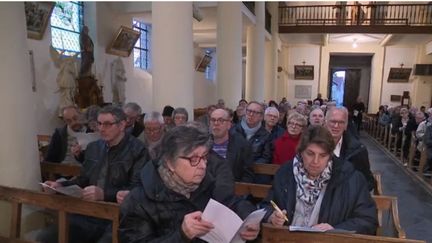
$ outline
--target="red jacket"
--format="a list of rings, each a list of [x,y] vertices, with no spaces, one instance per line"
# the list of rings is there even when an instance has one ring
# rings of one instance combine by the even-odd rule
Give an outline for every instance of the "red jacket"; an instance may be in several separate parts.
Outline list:
[[[290,136],[286,130],[285,132],[282,136],[275,140],[274,145],[275,146],[273,154],[273,159],[272,163],[275,164],[284,164],[284,163],[293,159],[296,153],[296,148],[299,142],[301,135],[300,133],[297,137]]]

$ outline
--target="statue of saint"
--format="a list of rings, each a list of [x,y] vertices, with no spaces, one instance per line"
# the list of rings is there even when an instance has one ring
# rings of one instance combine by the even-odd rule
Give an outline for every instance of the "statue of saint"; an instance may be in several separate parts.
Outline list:
[[[70,106],[75,104],[74,99],[76,89],[77,67],[76,69],[77,60],[76,56],[64,56],[62,51],[60,54],[51,44],[50,49],[50,55],[53,62],[56,67],[60,70],[57,76],[56,81],[59,88],[57,92],[60,94],[59,111],[61,117],[61,112],[64,107]]]
[[[125,83],[127,79],[125,75],[125,68],[121,58],[117,57],[111,64],[112,69],[112,85],[113,99],[113,103],[118,104],[124,104],[125,102]]]
[[[81,60],[80,77],[87,77],[92,75],[91,71],[92,65],[94,62],[94,45],[92,40],[88,34],[89,30],[87,26],[84,26],[80,34],[80,40],[81,56]]]

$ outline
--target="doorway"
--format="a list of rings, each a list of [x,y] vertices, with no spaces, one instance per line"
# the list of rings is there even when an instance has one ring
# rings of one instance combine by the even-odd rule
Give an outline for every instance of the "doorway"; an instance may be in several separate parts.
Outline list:
[[[369,92],[371,72],[371,64],[372,54],[350,55],[337,54],[339,55],[330,55],[329,80],[328,86],[329,94],[328,99],[335,101],[337,106],[345,106],[349,111],[356,102],[357,97],[362,97],[364,104],[367,106],[369,98]]]

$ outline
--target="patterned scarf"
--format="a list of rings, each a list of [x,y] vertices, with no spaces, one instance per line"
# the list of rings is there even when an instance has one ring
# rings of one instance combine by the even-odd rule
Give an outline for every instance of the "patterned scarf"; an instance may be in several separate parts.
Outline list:
[[[317,179],[312,180],[307,177],[307,172],[304,167],[304,163],[300,154],[297,154],[293,161],[293,169],[294,177],[297,183],[296,195],[298,199],[311,206],[315,205],[321,191],[325,185],[327,185],[331,177],[332,167],[332,161],[330,160],[327,166]]]
[[[185,196],[186,198],[190,198],[190,194],[194,191],[199,187],[199,184],[186,184],[178,175],[167,168],[164,162],[162,162],[158,169],[158,171],[162,180],[167,187],[172,190],[180,194]]]

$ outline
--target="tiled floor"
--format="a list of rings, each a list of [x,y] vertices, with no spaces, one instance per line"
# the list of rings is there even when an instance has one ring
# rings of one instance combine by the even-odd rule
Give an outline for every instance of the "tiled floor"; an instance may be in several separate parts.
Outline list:
[[[417,181],[412,178],[405,171],[404,173],[405,168],[392,159],[392,157],[387,153],[383,147],[379,145],[367,135],[363,133],[361,135],[361,141],[367,146],[372,170],[381,172],[382,176],[383,189],[384,195],[396,196],[398,199],[399,214],[402,227],[406,232],[407,238],[412,239],[426,240],[428,243],[432,243],[432,192],[428,192],[425,188],[419,185]]]

